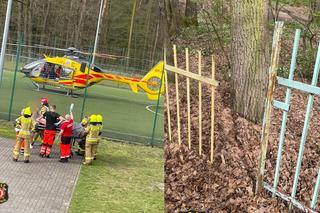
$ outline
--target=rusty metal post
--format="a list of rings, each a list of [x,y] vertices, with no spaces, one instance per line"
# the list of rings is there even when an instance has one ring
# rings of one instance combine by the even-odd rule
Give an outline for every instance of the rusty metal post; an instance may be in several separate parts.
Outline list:
[[[269,81],[266,100],[265,105],[265,111],[264,115],[262,128],[261,143],[259,159],[258,168],[257,180],[256,185],[256,189],[255,193],[258,194],[260,193],[263,187],[264,169],[265,171],[266,155],[267,149],[269,136],[270,122],[271,113],[273,96],[276,80],[278,64],[279,62],[279,57],[281,46],[281,37],[283,29],[283,22],[276,22],[274,33],[272,48],[271,63],[269,70]]]

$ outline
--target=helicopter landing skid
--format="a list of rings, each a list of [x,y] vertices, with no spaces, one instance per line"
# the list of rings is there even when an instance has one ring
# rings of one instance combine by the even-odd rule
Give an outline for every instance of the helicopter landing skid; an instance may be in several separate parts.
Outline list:
[[[40,85],[32,81],[33,85],[37,88],[36,91],[40,91]]]
[[[76,98],[80,97],[78,96],[80,95],[73,93],[73,91],[68,89],[66,93],[62,91],[59,91],[51,89],[45,88],[43,84],[42,89],[41,86],[35,83],[34,84],[37,88],[36,87],[35,91],[40,92],[48,93],[53,94],[66,96]]]

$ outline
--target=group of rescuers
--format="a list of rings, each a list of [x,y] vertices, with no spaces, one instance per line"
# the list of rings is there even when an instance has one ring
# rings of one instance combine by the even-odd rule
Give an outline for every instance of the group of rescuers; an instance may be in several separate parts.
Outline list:
[[[73,124],[73,114],[71,109],[70,114],[66,114],[64,118],[57,113],[55,104],[49,106],[47,98],[41,98],[41,107],[38,118],[35,120],[45,119],[45,128],[40,151],[40,156],[50,158],[51,150],[55,140],[56,135],[58,132],[58,136],[60,143],[60,162],[67,163],[72,154],[72,145],[71,147]],[[22,110],[20,117],[16,119],[15,130],[16,128],[16,141],[13,153],[13,161],[17,162],[22,149],[25,163],[30,163],[30,148],[33,148],[34,142],[39,135],[36,136],[35,131],[36,122],[32,117],[32,112],[30,107],[27,107]],[[81,123],[85,130],[86,135],[85,142],[85,151],[83,164],[90,164],[96,159],[98,144],[101,139],[101,132],[103,127],[102,123],[103,119],[101,115],[91,115],[90,117],[86,116]],[[57,132],[57,126],[60,125],[60,131]]]

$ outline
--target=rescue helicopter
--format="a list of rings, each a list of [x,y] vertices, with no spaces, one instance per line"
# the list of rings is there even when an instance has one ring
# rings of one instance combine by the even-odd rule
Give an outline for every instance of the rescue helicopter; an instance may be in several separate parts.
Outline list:
[[[41,86],[45,88],[46,85],[67,89],[67,95],[71,95],[74,91],[82,89],[88,86],[92,86],[105,80],[112,81],[128,85],[135,94],[140,90],[144,91],[147,95],[148,99],[153,100],[157,100],[158,98],[159,89],[161,88],[161,95],[164,91],[164,81],[161,82],[161,78],[165,62],[161,61],[150,70],[142,79],[117,75],[104,71],[95,65],[88,66],[89,63],[79,57],[80,52],[74,48],[69,48],[69,54],[65,55],[62,57],[50,57],[44,54],[44,58],[30,63],[21,68],[21,72],[25,74],[25,76],[29,78],[37,88],[39,91]]]

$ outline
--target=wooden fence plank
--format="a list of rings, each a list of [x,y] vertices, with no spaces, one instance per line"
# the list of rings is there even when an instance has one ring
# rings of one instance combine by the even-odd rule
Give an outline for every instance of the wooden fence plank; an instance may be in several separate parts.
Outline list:
[[[186,72],[185,70],[169,65],[166,64],[165,67],[166,70],[169,71],[188,77],[195,80],[200,81],[203,83],[208,84],[212,86],[217,87],[219,84],[219,82],[213,79],[190,72]]]
[[[171,127],[171,115],[170,110],[169,95],[168,78],[167,70],[165,69],[164,68],[165,76],[165,84],[166,96],[166,100],[167,116],[168,132],[169,140],[171,143],[172,138]],[[164,64],[166,64],[166,50],[164,50]]]
[[[179,95],[179,86],[178,73],[175,73],[175,81],[176,93],[176,97],[177,113],[177,118],[178,134],[178,140],[179,146],[181,143],[181,138],[180,121],[180,112]],[[174,65],[176,69],[178,65],[177,64],[177,54],[176,45],[173,46],[174,58]]]
[[[211,88],[211,144],[210,149],[211,147],[210,154],[210,162],[213,163],[214,153],[214,117],[215,119],[214,110],[215,88],[213,85]],[[212,79],[215,79],[215,63],[213,55],[212,58]]]
[[[201,154],[202,140],[202,85],[201,81],[198,82],[199,88],[199,154]],[[200,77],[202,73],[202,56],[201,51],[198,51],[198,73]]]
[[[190,79],[188,76],[186,80],[187,88],[187,116],[188,122],[187,120],[188,137],[188,144],[189,150],[191,147],[191,123],[190,100]],[[186,53],[186,72],[190,72],[189,65],[189,52],[188,48],[185,49]]]

